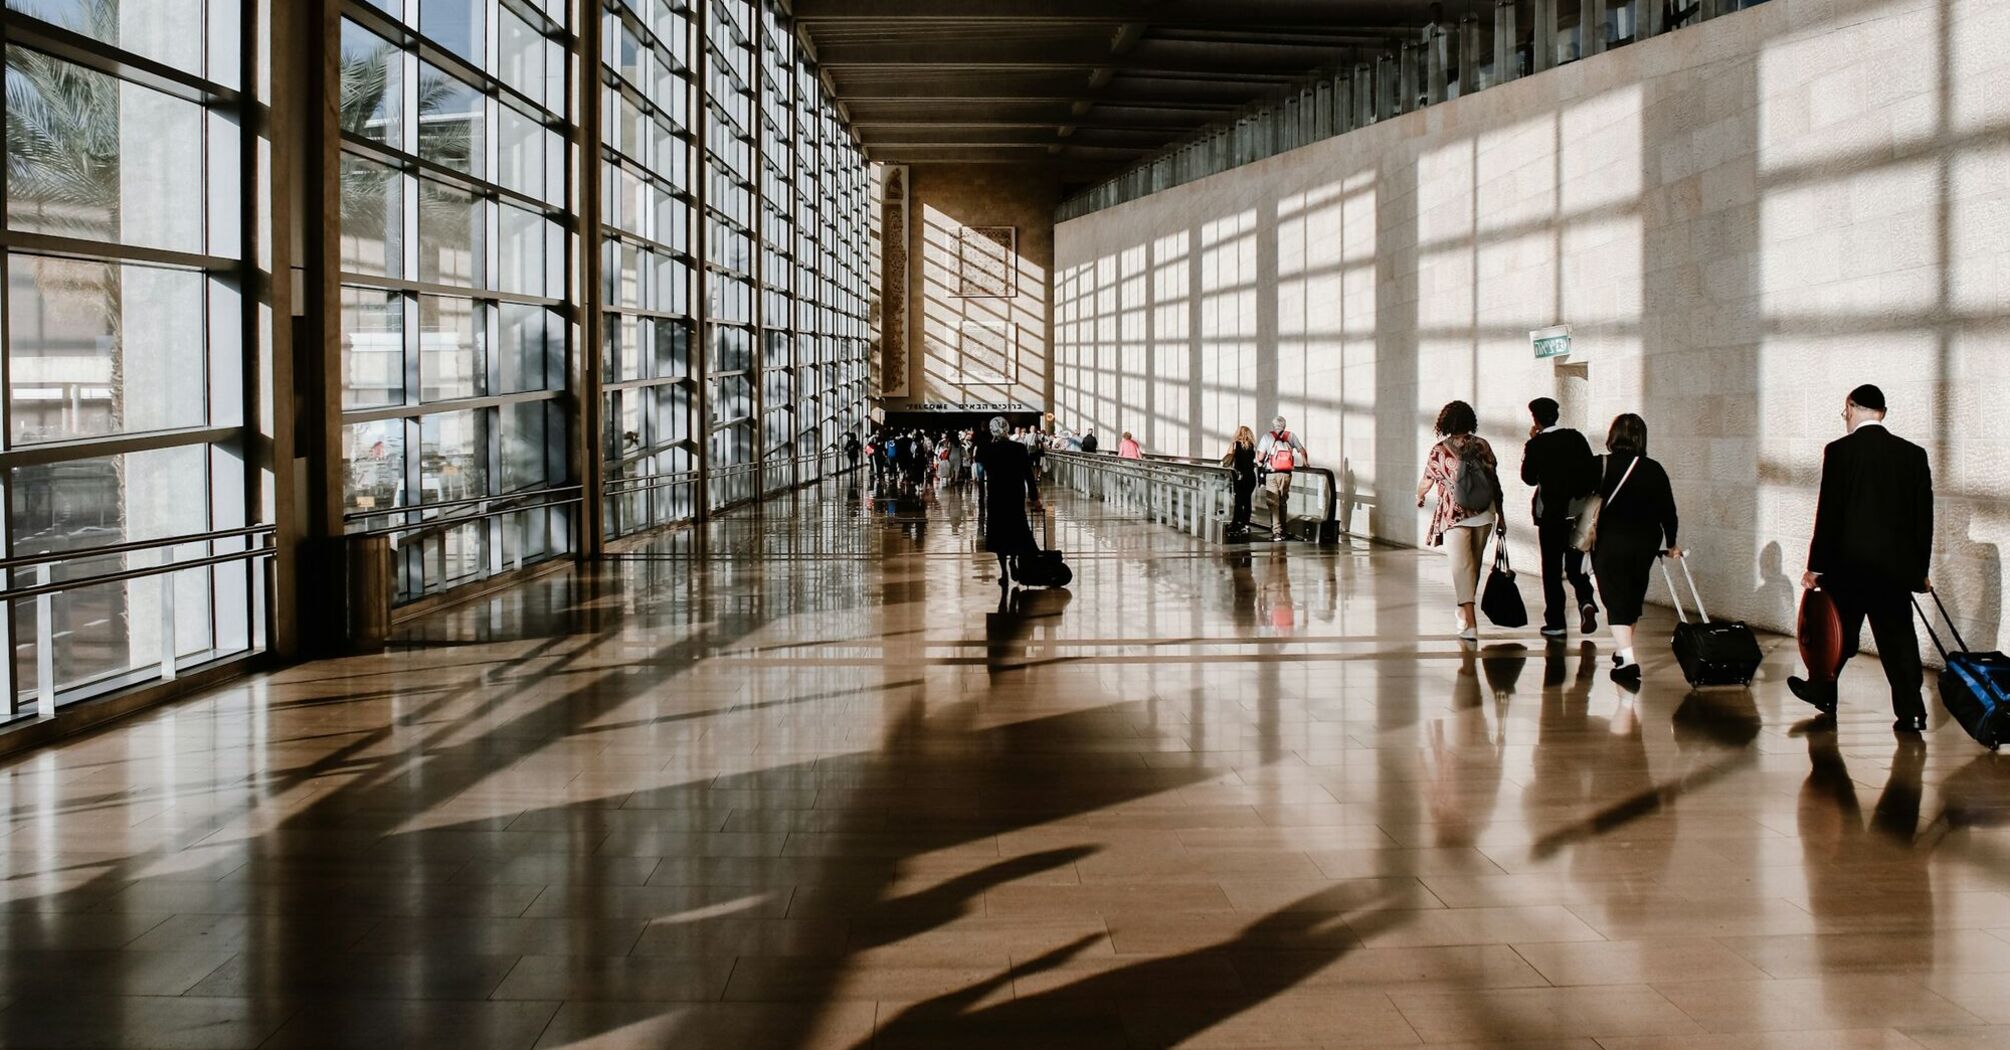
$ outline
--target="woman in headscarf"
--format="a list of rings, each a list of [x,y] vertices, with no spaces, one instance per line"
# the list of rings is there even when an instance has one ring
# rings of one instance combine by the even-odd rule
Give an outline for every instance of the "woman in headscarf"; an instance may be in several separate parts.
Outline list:
[[[1030,455],[1025,445],[1008,437],[1008,427],[1003,417],[994,417],[989,424],[990,439],[975,452],[975,462],[982,470],[985,488],[984,549],[996,555],[999,565],[999,586],[1008,588],[1012,581],[1012,559],[1036,550],[1026,512],[1029,499],[1034,511],[1042,509]]]

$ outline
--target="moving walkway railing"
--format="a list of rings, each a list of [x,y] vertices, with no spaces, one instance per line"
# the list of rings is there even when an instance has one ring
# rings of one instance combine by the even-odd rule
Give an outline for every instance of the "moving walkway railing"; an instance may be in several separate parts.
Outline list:
[[[696,516],[697,489],[700,471],[688,470],[605,480],[600,488],[603,501],[616,501],[609,535],[624,536],[656,526],[667,526],[689,521]],[[840,448],[832,447],[810,455],[788,457],[768,456],[759,464],[740,464],[713,468],[706,474],[707,488],[715,510],[750,500],[757,495],[774,496],[842,473],[850,467]],[[680,494],[671,498],[668,507],[651,514],[633,503],[633,498],[675,488]],[[756,481],[763,491],[755,492]]]
[[[1214,460],[1154,455],[1137,461],[1108,454],[1051,451],[1046,454],[1046,476],[1068,488],[1214,543],[1222,540],[1233,513],[1233,471]],[[1290,535],[1325,543],[1337,542],[1338,482],[1331,470],[1308,466],[1295,471],[1286,504]],[[1254,522],[1266,524],[1268,511],[1261,486],[1252,497]]]
[[[397,536],[410,539],[415,534],[442,531],[503,515],[578,504],[583,499],[581,486],[571,485],[524,490],[518,492],[382,508],[373,508],[345,513],[344,524],[395,516],[422,515],[420,519],[370,528],[348,529],[347,536]]]
[[[273,557],[275,525],[259,525],[59,550],[47,550],[0,560],[6,586],[0,586],[0,607],[5,609],[9,623],[18,623],[14,616],[17,602],[32,601],[32,622],[36,656],[35,713],[46,717],[55,713],[58,689],[55,668],[55,596],[65,592],[234,563],[263,561]],[[173,681],[183,665],[176,634],[175,588],[171,580],[163,580],[158,598],[160,656],[155,664],[132,665],[112,677],[117,685],[154,665],[159,681]],[[161,551],[159,562],[59,578],[56,573],[65,566],[156,550]],[[249,587],[251,652],[264,648],[264,586]],[[0,676],[11,712],[18,701],[12,656],[0,664]],[[176,558],[177,549],[199,544],[210,545],[212,553],[190,558]],[[103,691],[105,684],[96,680],[75,685],[87,695]],[[215,552],[214,544],[243,545],[237,549]],[[17,585],[14,578],[25,571],[32,582]],[[208,661],[204,658],[190,658],[190,664]]]
[[[344,513],[349,632],[353,644],[375,648],[388,640],[393,608],[398,602],[399,563],[393,554],[442,536],[441,558],[448,557],[446,533],[500,518],[578,506],[585,500],[582,486],[575,484],[527,489],[514,492],[353,511]],[[423,571],[405,568],[407,579],[418,579],[405,596],[407,602],[490,579],[504,571],[515,571],[559,553],[548,546],[532,555],[523,536],[519,535],[514,557],[508,557],[507,538],[483,529],[476,552],[477,569],[470,573],[427,587]],[[388,523],[372,526],[368,523],[380,519]]]

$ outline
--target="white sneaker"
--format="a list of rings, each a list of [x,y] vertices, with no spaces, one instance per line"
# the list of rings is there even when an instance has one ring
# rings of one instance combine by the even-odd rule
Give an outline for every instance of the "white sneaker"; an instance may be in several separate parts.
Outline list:
[[[1458,636],[1463,642],[1473,643],[1477,643],[1477,632],[1475,627],[1465,627],[1460,630]]]

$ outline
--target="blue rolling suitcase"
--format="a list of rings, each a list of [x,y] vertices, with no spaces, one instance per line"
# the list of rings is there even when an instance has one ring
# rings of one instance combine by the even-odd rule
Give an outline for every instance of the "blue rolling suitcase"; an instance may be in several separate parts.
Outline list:
[[[1932,619],[1913,597],[1913,603],[1926,624],[1929,636],[1944,659],[1945,667],[1939,677],[1940,698],[1948,711],[1977,742],[1995,752],[2010,735],[2010,657],[1999,651],[1983,652],[1969,651],[1937,593],[1928,591],[1957,648],[1950,652],[1934,629]]]

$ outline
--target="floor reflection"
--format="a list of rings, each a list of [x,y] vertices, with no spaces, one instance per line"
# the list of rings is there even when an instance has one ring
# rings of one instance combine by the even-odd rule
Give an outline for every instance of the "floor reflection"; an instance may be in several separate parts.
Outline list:
[[[1806,722],[1778,686],[1792,649],[1771,639],[1766,670],[1752,691],[1687,691],[1665,650],[1651,653],[1637,693],[1607,682],[1598,646],[1498,631],[1467,647],[1445,630],[1443,567],[1418,551],[1291,544],[1224,551],[1059,493],[1048,525],[1078,573],[1070,589],[998,592],[965,491],[882,492],[851,482],[635,543],[619,558],[416,622],[394,652],[290,668],[17,760],[0,777],[7,907],[0,919],[0,1046],[904,1047],[1467,1046],[2010,1046],[1999,987],[2010,961],[2010,768],[1944,726],[1920,745],[1894,741],[1873,703],[1844,703],[1844,719]]]

